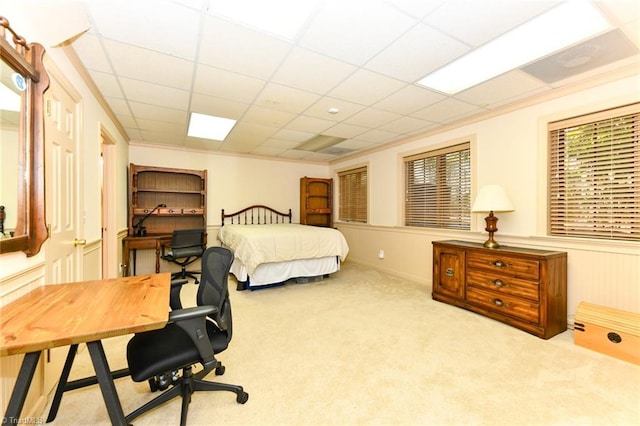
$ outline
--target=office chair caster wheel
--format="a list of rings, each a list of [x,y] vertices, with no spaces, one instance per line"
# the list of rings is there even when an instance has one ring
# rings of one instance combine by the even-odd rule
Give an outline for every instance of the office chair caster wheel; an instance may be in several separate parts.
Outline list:
[[[225,370],[225,366],[221,365],[215,368],[215,375],[219,376],[224,374],[226,369]]]
[[[249,395],[247,392],[240,392],[242,393],[238,394],[236,399],[237,403],[244,404],[248,401]]]
[[[149,387],[151,392],[155,392],[159,390],[158,389],[157,383],[155,378],[149,378],[148,381]]]

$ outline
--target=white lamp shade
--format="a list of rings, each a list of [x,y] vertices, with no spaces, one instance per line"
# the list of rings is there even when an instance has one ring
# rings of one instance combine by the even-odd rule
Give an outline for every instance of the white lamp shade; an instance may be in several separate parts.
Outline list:
[[[514,211],[514,208],[504,189],[499,185],[486,185],[481,188],[476,198],[472,208],[472,212],[505,212]]]

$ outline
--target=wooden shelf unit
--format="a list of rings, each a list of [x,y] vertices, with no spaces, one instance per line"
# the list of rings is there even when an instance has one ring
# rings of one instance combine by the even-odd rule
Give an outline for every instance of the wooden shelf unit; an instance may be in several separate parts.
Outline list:
[[[304,177],[300,179],[300,224],[325,227],[333,227],[333,179],[329,178],[322,178]]]
[[[153,212],[144,222],[148,235],[156,235],[171,234],[174,229],[182,229],[202,227],[206,228],[206,213],[207,171],[136,165],[132,163],[129,169],[129,195],[128,228],[129,236],[135,236],[135,225],[158,205],[163,204],[167,205]]]
[[[546,339],[567,330],[567,254],[562,252],[503,246],[497,249],[484,248],[482,244],[462,241],[435,241],[433,245],[433,282],[432,299],[464,308],[528,332],[541,338]]]

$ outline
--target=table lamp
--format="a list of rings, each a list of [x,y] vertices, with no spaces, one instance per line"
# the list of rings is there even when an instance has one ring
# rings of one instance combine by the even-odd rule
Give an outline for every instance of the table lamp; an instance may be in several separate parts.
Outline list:
[[[509,212],[514,211],[513,206],[504,189],[498,185],[486,185],[480,189],[472,208],[471,212],[489,212],[489,216],[485,217],[486,225],[485,229],[489,234],[489,239],[484,243],[484,247],[491,248],[500,248],[499,243],[495,241],[493,235],[498,230],[497,225],[498,218],[494,216],[494,212]]]

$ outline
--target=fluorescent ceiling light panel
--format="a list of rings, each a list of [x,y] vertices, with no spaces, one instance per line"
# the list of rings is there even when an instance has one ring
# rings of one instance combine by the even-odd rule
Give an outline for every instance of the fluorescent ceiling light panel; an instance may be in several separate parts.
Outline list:
[[[566,47],[612,28],[608,21],[587,1],[572,1],[564,3],[512,30],[421,79],[417,84],[449,94],[454,94]]]
[[[221,1],[211,0],[209,9],[211,13],[231,19],[257,29],[262,30],[289,40],[293,40],[316,7],[317,1],[307,0],[233,0]]]
[[[226,138],[236,123],[236,120],[191,112],[191,116],[188,131],[188,136],[213,140],[222,141]]]

